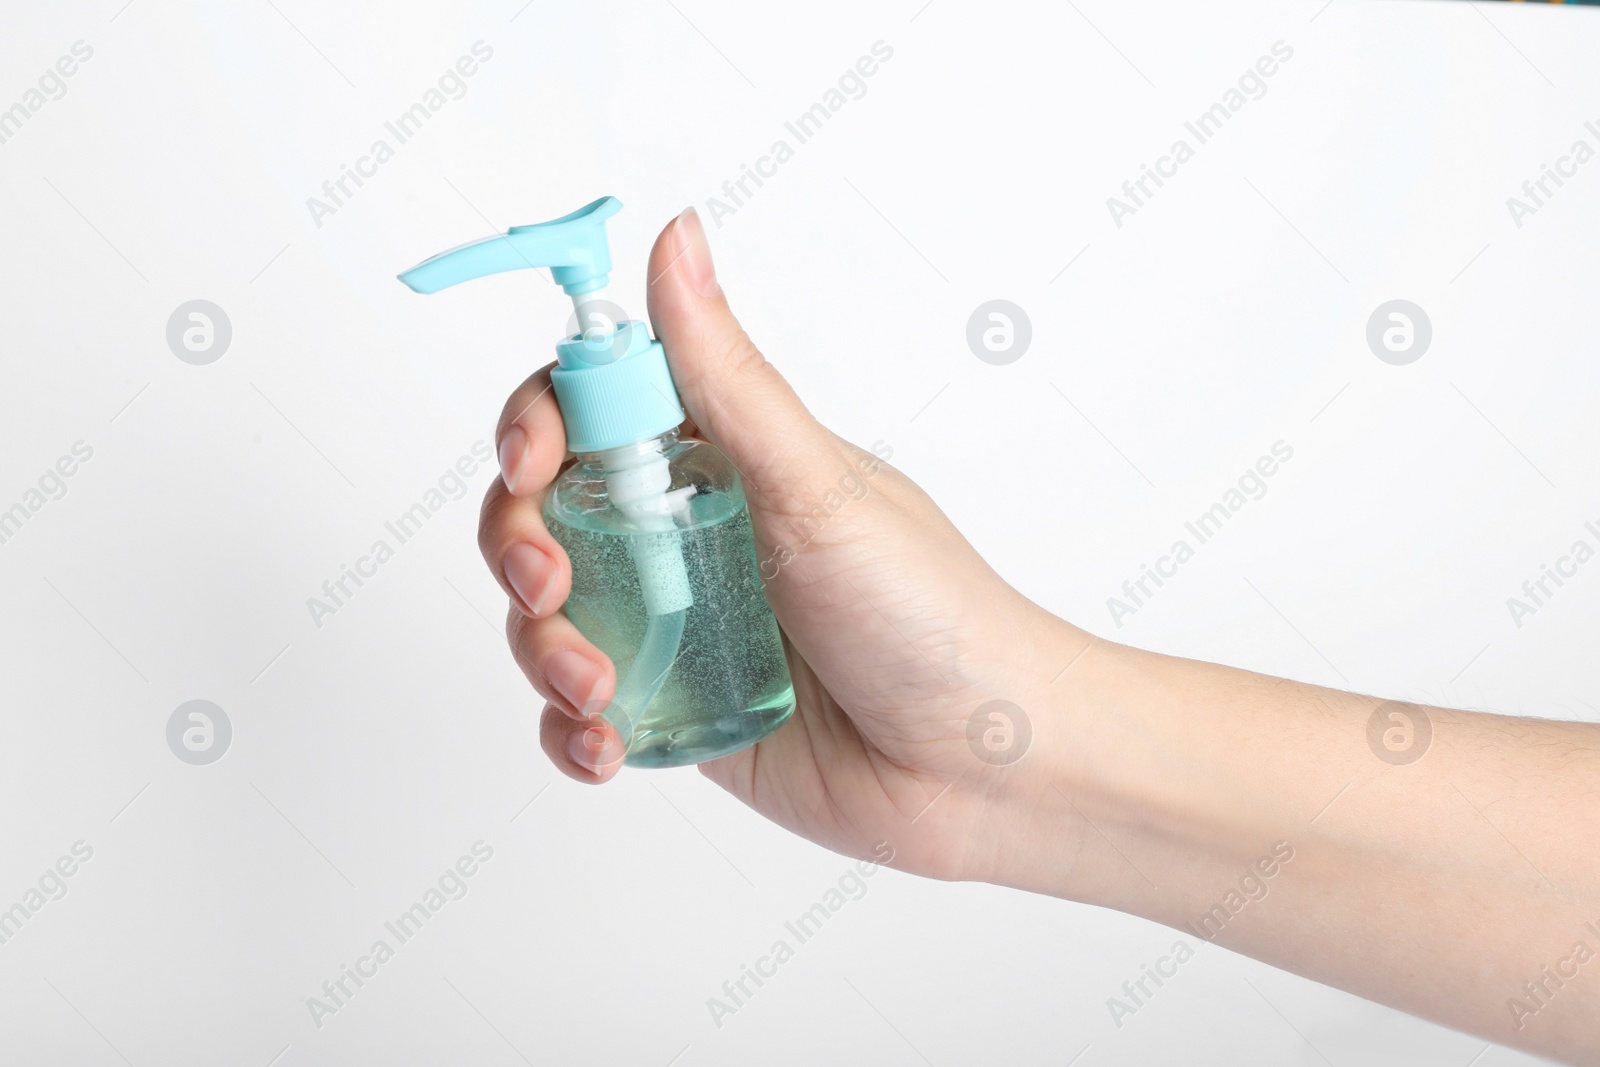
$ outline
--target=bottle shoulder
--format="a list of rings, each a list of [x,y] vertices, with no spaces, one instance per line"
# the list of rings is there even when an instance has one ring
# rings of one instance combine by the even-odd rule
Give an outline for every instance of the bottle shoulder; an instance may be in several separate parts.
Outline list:
[[[662,452],[670,479],[665,493],[683,502],[672,516],[679,529],[691,529],[727,520],[747,508],[740,474],[725,454],[709,442],[690,439],[677,441]],[[605,468],[596,457],[585,456],[567,467],[558,477],[545,498],[544,511],[547,522],[552,519],[568,527],[625,534],[638,531],[611,499]]]

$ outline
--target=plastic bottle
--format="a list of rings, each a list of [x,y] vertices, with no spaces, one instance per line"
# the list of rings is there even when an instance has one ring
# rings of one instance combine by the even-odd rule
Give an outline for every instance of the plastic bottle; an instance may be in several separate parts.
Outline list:
[[[661,345],[640,321],[613,322],[597,310],[612,267],[604,222],[623,205],[609,196],[552,222],[525,226],[439,254],[399,276],[419,293],[433,293],[461,282],[508,270],[547,267],[575,305],[581,331],[559,342],[551,382],[566,426],[568,450],[579,458],[552,485],[544,505],[544,521],[571,558],[572,587],[564,610],[580,631],[613,660],[619,678],[614,697],[603,712],[625,741],[629,766],[668,767],[702,762],[742,749],[771,733],[791,715],[795,700],[779,631],[762,587],[748,512],[738,473],[725,455],[708,443],[677,438],[684,415]]]

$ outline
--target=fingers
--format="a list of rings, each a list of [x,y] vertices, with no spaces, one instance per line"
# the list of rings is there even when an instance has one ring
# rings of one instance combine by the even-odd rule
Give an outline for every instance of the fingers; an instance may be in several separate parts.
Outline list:
[[[543,714],[540,727],[541,747],[559,770],[578,781],[595,784],[610,780],[620,767],[627,751],[614,726],[600,717],[615,691],[615,675],[611,660],[586,640],[563,614],[543,619],[529,619],[513,607],[508,614],[508,636],[514,657],[533,687],[550,701]]]
[[[599,784],[610,780],[622,765],[624,753],[621,740],[614,727],[602,719],[589,723],[575,721],[554,707],[546,707],[541,722],[541,747],[558,769],[573,779],[588,784]]]
[[[779,372],[767,362],[734,317],[716,279],[706,236],[696,213],[690,208],[666,227],[652,249],[648,271],[648,303],[653,326],[667,353],[673,377],[685,407],[703,435],[727,453],[758,495],[769,486],[781,486],[786,493],[805,493],[813,486],[837,478],[838,440],[815,420]]]
[[[564,552],[548,531],[539,512],[546,490],[558,473],[566,455],[563,421],[550,388],[548,367],[529,377],[508,399],[495,432],[502,479],[490,486],[480,515],[479,542],[484,558],[515,606],[531,617],[543,619],[560,608],[570,589],[570,565]]]
[[[547,366],[531,376],[511,394],[501,414],[496,431],[496,446],[504,485],[512,495],[523,496],[540,491],[554,479],[566,455],[564,425],[553,393]]]
[[[570,564],[565,552],[548,531],[540,512],[543,493],[533,498],[512,496],[502,481],[496,481],[488,490],[480,513],[479,546],[487,565],[518,610],[531,618],[544,619],[559,611],[570,590]]]
[[[511,600],[506,632],[513,656],[532,686],[550,702],[541,720],[541,746],[559,770],[578,781],[597,783],[609,780],[620,766],[626,750],[614,727],[599,717],[615,691],[615,670],[608,657],[581,635],[560,610],[571,588],[570,561],[545,525],[540,508],[566,457],[564,426],[550,386],[548,367],[529,377],[507,400],[495,433],[502,477],[488,489],[480,517],[478,544],[489,567]]]
[[[604,710],[613,696],[616,682],[614,667],[607,656],[581,635],[565,615],[558,613],[542,619],[531,619],[516,610],[514,604],[507,618],[507,636],[514,658],[533,687],[575,721],[591,719]]]

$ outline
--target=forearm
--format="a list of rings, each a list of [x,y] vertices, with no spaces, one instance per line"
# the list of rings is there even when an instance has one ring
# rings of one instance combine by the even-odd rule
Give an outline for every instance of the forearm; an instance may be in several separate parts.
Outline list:
[[[1088,649],[1048,691],[1048,721],[1036,727],[1037,760],[1016,776],[1017,790],[1028,798],[1030,831],[1064,846],[1016,855],[993,880],[1128,911],[1176,927],[1189,942],[1206,939],[1352,992],[1495,1040],[1570,1058],[1600,1058],[1600,727],[1427,708],[1409,712],[1420,726],[1406,736],[1404,708],[1384,707],[1371,744],[1368,722],[1384,701],[1110,644],[1065,627],[1062,646]]]

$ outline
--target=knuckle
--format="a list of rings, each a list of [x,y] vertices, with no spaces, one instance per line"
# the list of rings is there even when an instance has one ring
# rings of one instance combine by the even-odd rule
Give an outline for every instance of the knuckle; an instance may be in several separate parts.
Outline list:
[[[736,376],[777,375],[776,368],[768,361],[743,328],[723,336],[716,363]]]
[[[551,363],[535,372],[516,388],[506,400],[497,423],[496,434],[497,443],[510,426],[520,421],[534,405],[550,388],[550,370],[555,364]]]
[[[497,566],[502,520],[507,503],[511,498],[502,481],[496,477],[486,492],[480,508],[477,536],[480,551],[493,568]]]

